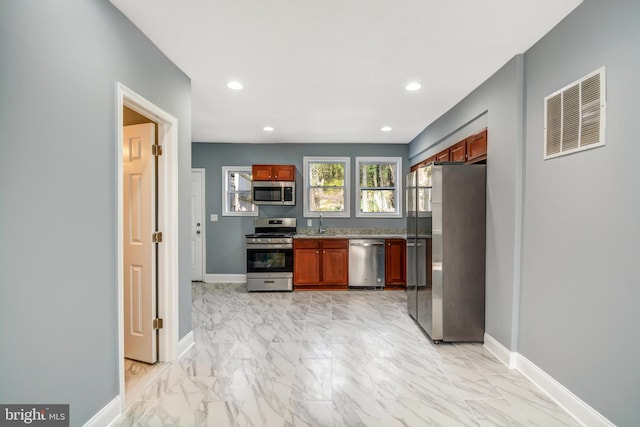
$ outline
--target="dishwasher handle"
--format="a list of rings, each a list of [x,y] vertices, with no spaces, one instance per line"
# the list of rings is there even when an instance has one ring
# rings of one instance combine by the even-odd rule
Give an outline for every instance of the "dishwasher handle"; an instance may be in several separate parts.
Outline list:
[[[384,246],[384,242],[382,242],[376,241],[378,242],[366,243],[350,243],[350,246],[369,247],[376,246]]]

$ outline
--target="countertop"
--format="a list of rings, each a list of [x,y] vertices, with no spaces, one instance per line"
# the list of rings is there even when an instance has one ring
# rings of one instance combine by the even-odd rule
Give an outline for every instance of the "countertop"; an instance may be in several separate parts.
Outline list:
[[[330,228],[320,235],[317,228],[304,228],[298,230],[297,234],[293,237],[296,239],[307,238],[313,238],[330,239],[334,238],[351,239],[376,238],[393,239],[391,238],[406,239],[406,229],[350,229]]]

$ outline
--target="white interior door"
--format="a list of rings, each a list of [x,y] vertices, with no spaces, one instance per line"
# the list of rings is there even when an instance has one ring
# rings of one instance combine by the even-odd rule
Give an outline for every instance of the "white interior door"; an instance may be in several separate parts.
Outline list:
[[[155,139],[154,124],[148,123],[139,125],[125,126],[123,134],[123,157],[124,183],[123,194],[124,222],[123,226],[124,260],[124,318],[125,357],[149,363],[156,363],[156,332],[153,328],[153,320],[156,316],[156,244],[152,242],[152,235],[156,228],[155,209],[155,160],[150,151]]]
[[[191,281],[203,281],[204,271],[204,224],[203,219],[204,215],[203,208],[204,181],[205,173],[204,169],[192,169],[191,180],[191,228],[192,268]]]

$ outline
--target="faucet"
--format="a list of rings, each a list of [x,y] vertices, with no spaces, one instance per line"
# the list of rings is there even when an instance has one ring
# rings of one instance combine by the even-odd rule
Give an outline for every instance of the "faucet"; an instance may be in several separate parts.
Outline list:
[[[326,228],[323,224],[322,218],[322,214],[320,214],[319,217],[319,223],[318,234],[323,234],[326,232]]]

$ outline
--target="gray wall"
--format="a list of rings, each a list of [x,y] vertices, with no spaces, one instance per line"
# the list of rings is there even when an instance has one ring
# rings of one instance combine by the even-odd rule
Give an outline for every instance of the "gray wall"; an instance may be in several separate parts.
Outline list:
[[[403,169],[402,178],[408,172],[407,145],[403,144],[228,144],[194,143],[192,149],[192,167],[206,169],[205,197],[207,221],[211,214],[219,214],[219,222],[206,222],[207,259],[206,264],[206,272],[210,274],[245,274],[246,260],[244,244],[244,235],[253,232],[253,222],[255,217],[222,217],[222,166],[249,166],[253,164],[295,164],[297,171],[296,205],[292,207],[279,207],[261,206],[259,210],[260,217],[297,217],[299,228],[306,228],[306,220],[303,216],[303,156],[351,156],[351,218],[327,218],[323,221],[329,228],[405,228],[406,224],[405,219],[386,219],[356,218],[354,213],[355,199],[355,156],[394,156],[403,158]],[[317,218],[313,218],[313,225],[317,227]]]
[[[63,4],[53,0],[12,0],[0,2],[0,308],[0,403],[70,403],[71,426],[81,425],[118,395],[118,358],[116,244],[116,81],[120,81],[179,119],[180,263],[180,337],[190,331],[190,263],[189,248],[190,146],[190,80],[106,0],[69,0]]]
[[[640,320],[640,288],[637,277],[640,206],[635,164],[640,155],[636,125],[637,101],[640,91],[636,78],[640,73],[640,34],[637,30],[640,3],[631,0],[610,2],[587,0],[525,54],[516,57],[457,105],[424,130],[410,145],[410,164],[427,157],[486,124],[488,128],[487,237],[487,332],[510,350],[523,355],[618,426],[640,425],[640,368],[640,341],[636,330]],[[543,97],[604,65],[606,69],[607,89],[606,146],[543,162]]]
[[[411,165],[433,154],[484,127],[488,127],[487,195],[486,302],[486,331],[509,349],[515,350],[517,343],[517,307],[513,301],[518,299],[519,283],[519,227],[521,183],[523,56],[515,57],[463,100],[429,126],[409,144],[409,153]]]
[[[638,111],[640,64],[640,2],[635,0],[604,2],[596,0],[587,0],[525,55],[526,91],[526,160],[521,309],[519,351],[616,424],[622,426],[640,426],[640,337],[638,333],[640,322],[640,281],[638,277],[640,229],[640,195],[637,168],[640,151],[638,140]],[[543,161],[543,97],[602,66],[606,66],[607,105],[605,147]]]

